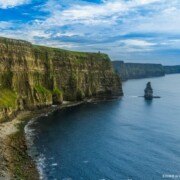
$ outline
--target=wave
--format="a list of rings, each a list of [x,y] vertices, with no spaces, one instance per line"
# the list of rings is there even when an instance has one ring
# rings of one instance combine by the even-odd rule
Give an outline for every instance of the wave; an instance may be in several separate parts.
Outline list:
[[[32,124],[33,125],[37,122],[35,122],[39,117],[35,118],[33,118],[33,119],[29,121],[25,127],[25,135],[27,147],[27,151],[29,156],[33,159],[36,165],[37,169],[39,173],[40,179],[45,180],[47,179],[45,175],[44,170],[46,166],[45,162],[46,158],[43,153],[39,154],[37,149],[35,145],[34,146],[34,141],[36,136],[36,132],[35,129],[32,128]]]

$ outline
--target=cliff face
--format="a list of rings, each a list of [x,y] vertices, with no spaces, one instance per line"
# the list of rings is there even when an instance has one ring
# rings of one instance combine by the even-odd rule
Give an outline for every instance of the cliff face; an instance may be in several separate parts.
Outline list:
[[[175,65],[177,66],[164,66],[165,73],[168,74],[173,74],[180,73],[180,65]]]
[[[165,75],[164,68],[161,64],[152,64],[134,63],[125,63],[122,61],[113,61],[113,66],[114,68],[118,73],[122,79],[122,80],[133,79],[143,78],[150,77],[164,76]]]
[[[6,119],[15,112],[19,110],[36,108],[56,104],[60,104],[63,100],[76,101],[92,97],[103,99],[106,98],[113,98],[122,95],[121,81],[114,72],[109,58],[106,54],[94,53],[84,53],[68,51],[60,49],[31,45],[31,43],[24,41],[4,38],[0,38],[0,119]]]

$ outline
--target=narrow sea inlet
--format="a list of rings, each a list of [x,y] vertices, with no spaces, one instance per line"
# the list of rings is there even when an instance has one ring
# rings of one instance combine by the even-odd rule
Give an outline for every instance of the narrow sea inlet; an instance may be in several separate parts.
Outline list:
[[[48,116],[44,116],[28,125],[28,140],[30,144],[29,150],[34,159],[35,159],[43,180],[125,180],[129,179],[136,180],[149,180],[154,179],[158,180],[173,176],[180,177],[180,83],[179,85],[180,75],[166,75],[168,76],[157,78],[152,78],[136,80],[130,80],[123,83],[124,97],[118,100],[105,102],[85,104],[60,110]],[[138,97],[143,95],[145,86],[148,81],[150,81],[154,90],[154,95],[161,96],[161,98],[148,101]]]

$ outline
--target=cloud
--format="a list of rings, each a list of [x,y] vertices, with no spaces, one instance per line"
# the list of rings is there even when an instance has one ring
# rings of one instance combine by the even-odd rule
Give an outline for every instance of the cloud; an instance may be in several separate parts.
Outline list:
[[[57,1],[53,0],[49,0],[46,4],[42,9],[45,11],[49,11],[52,15],[47,19],[45,23],[47,23],[50,25],[57,25],[61,26],[69,24],[74,24],[81,23],[87,25],[97,25],[101,23],[104,24],[112,25],[117,23],[116,21],[123,19],[123,17],[127,15],[129,12],[136,11],[136,8],[141,7],[141,6],[150,4],[160,1],[158,0],[137,0],[129,1],[117,0],[113,0],[101,1],[103,2],[99,4],[91,3],[83,3],[83,4],[78,1],[80,3],[69,3],[72,5],[68,5],[64,10],[63,8]]]
[[[2,30],[7,29],[11,27],[12,27],[12,23],[4,21],[0,21],[0,29]]]
[[[128,40],[123,40],[122,42],[129,46],[145,47],[152,46],[157,45],[155,43],[149,42],[143,40],[133,39],[126,39]]]
[[[13,7],[25,4],[27,4],[31,1],[29,0],[0,0],[0,9],[2,9],[13,8]]]
[[[0,35],[5,35],[10,37],[26,39],[34,43],[80,51],[101,51],[109,54],[113,59],[117,59],[121,55],[125,58],[144,57],[146,55],[153,57],[153,53],[169,51],[175,49],[180,51],[180,44],[178,39],[180,39],[180,7],[179,0],[108,0],[97,1],[67,0],[37,0],[42,2],[41,3],[31,8],[36,10],[35,18],[28,21],[20,21],[14,20],[4,21],[0,21]],[[24,4],[30,2],[25,0],[3,1],[0,0],[0,7],[6,8]],[[19,13],[21,13],[21,8],[19,7]],[[27,13],[31,16],[31,11]],[[165,54],[161,56],[165,59]],[[27,12],[23,9],[23,13]],[[145,55],[144,56],[139,54],[141,53]]]

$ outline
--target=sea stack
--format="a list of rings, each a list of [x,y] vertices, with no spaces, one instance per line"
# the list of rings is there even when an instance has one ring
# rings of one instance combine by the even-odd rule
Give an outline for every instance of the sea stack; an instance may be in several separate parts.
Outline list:
[[[153,98],[153,90],[151,86],[151,82],[148,82],[144,91],[145,92],[144,97],[144,98],[148,100],[152,100]]]

